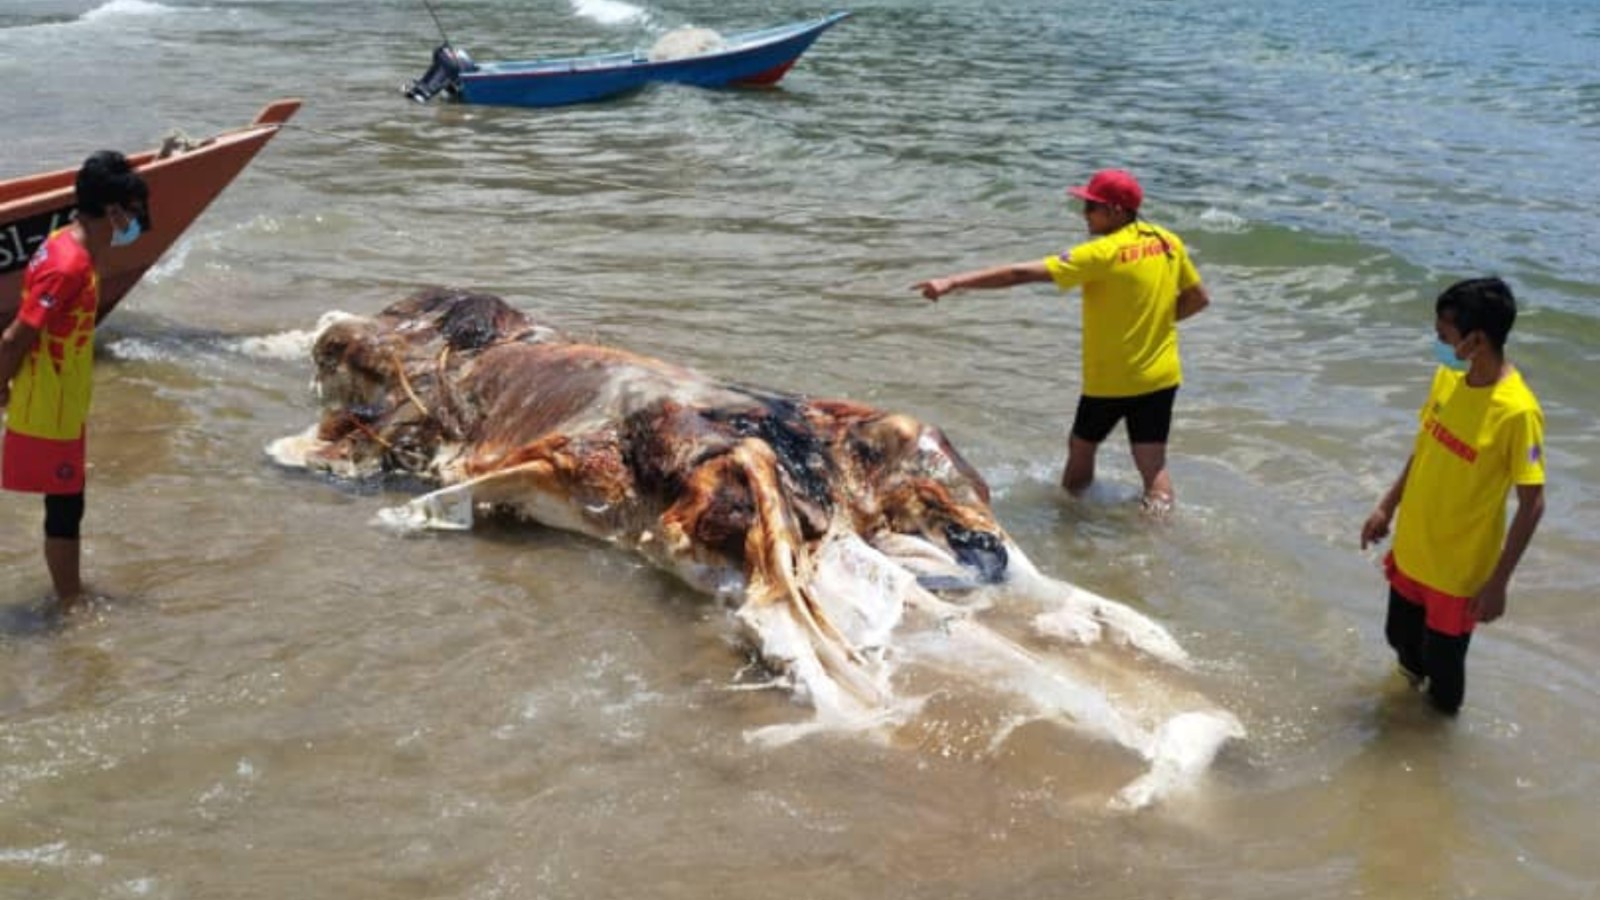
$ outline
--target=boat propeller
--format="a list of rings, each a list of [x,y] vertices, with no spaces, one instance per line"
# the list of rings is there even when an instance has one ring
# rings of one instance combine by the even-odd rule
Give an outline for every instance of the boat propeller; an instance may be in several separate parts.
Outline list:
[[[425,104],[442,91],[448,91],[453,97],[460,92],[459,76],[464,71],[471,71],[476,67],[464,51],[456,50],[448,44],[442,44],[434,50],[430,67],[421,78],[404,84],[401,89],[403,94],[416,102]]]

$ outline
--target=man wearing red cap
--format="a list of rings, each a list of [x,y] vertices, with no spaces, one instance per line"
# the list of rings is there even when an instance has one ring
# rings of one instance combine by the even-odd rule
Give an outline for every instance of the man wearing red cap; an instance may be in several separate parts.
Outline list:
[[[1165,461],[1174,398],[1181,381],[1176,324],[1205,308],[1210,301],[1183,243],[1174,233],[1138,218],[1143,192],[1133,174],[1112,169],[1096,172],[1086,185],[1071,187],[1068,192],[1084,201],[1083,214],[1092,239],[1041,261],[1004,265],[920,282],[914,287],[931,301],[958,289],[1007,287],[1027,283],[1053,281],[1061,290],[1082,287],[1082,388],[1071,433],[1062,484],[1071,494],[1081,493],[1094,479],[1096,450],[1115,426],[1125,419],[1133,458],[1143,481],[1145,508],[1158,512],[1169,509],[1175,497]]]

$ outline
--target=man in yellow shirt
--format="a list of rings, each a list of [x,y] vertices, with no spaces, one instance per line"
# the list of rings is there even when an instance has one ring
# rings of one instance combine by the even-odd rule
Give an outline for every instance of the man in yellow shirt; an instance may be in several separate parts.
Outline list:
[[[1096,450],[1119,422],[1126,419],[1132,456],[1143,481],[1144,508],[1164,513],[1175,497],[1165,459],[1174,399],[1181,381],[1176,324],[1207,307],[1210,299],[1182,241],[1174,233],[1138,218],[1144,192],[1132,174],[1121,170],[1101,170],[1084,185],[1070,188],[1068,192],[1084,201],[1083,214],[1091,239],[1045,260],[1000,266],[919,282],[915,287],[931,302],[954,290],[1008,287],[1024,283],[1053,281],[1062,291],[1082,287],[1082,385],[1061,483],[1070,493],[1079,494],[1094,480]]]
[[[1427,691],[1435,708],[1455,715],[1465,695],[1464,660],[1475,624],[1493,622],[1504,613],[1509,581],[1543,514],[1545,480],[1543,418],[1537,399],[1504,354],[1504,345],[1516,317],[1515,300],[1509,287],[1497,277],[1460,281],[1436,299],[1437,368],[1429,395],[1419,414],[1420,426],[1408,463],[1361,528],[1362,548],[1386,537],[1393,517],[1399,513],[1393,546],[1384,563],[1390,585],[1386,635],[1407,678]],[[1505,520],[1507,496],[1515,488],[1518,508],[1508,531]]]
[[[75,221],[51,234],[36,250],[25,271],[19,310],[0,336],[0,408],[7,412],[3,440],[0,444],[0,489],[44,495],[44,557],[61,610],[71,610],[82,593],[79,564],[80,527],[85,508],[86,421],[91,400],[95,329],[100,298],[97,265],[113,247],[128,245],[150,226],[147,185],[121,153],[101,150],[88,158],[75,177]]]

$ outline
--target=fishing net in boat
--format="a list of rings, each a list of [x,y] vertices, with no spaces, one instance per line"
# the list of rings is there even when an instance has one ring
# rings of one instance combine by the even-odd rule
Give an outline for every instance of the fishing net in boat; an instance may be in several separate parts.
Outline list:
[[[163,138],[161,146],[157,154],[157,159],[165,159],[172,156],[193,151],[211,143],[211,139],[197,139],[190,136],[180,129],[174,128]]]
[[[696,27],[682,27],[665,33],[653,44],[648,52],[648,59],[653,62],[658,62],[695,56],[724,49],[725,43],[721,35],[714,30]]]

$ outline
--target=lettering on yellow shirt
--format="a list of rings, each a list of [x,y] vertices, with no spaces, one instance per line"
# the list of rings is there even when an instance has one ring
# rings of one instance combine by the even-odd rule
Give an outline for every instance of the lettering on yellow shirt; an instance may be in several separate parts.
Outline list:
[[[1497,564],[1504,540],[1507,501],[1513,486],[1544,484],[1543,419],[1538,401],[1516,369],[1492,386],[1477,388],[1465,384],[1465,374],[1438,367],[1427,401],[1419,411],[1419,427],[1395,528],[1394,561],[1404,576],[1442,593],[1469,598],[1481,588]]]
[[[1043,262],[1060,290],[1082,287],[1083,394],[1099,397],[1128,397],[1154,392],[1181,384],[1176,322],[1176,298],[1183,291],[1202,283],[1181,239],[1164,228],[1140,220],[1109,234],[1093,238]]]

